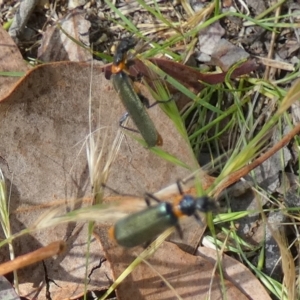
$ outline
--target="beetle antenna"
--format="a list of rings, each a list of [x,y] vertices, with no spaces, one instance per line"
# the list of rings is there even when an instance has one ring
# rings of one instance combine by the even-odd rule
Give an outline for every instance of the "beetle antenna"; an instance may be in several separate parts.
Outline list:
[[[193,215],[198,223],[202,226],[204,226],[203,222],[202,222],[201,218],[197,212],[196,211]]]
[[[178,179],[176,183],[177,183],[178,190],[181,195],[185,195],[184,194],[181,181],[179,180]]]
[[[157,202],[157,203],[161,203],[161,200],[152,194],[150,193],[145,193],[145,200],[148,206],[150,206],[150,199],[151,199]]]

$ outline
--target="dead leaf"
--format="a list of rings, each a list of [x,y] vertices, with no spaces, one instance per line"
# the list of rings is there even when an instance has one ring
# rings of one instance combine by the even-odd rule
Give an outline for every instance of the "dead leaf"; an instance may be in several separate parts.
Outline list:
[[[148,259],[148,262],[154,269],[143,263],[138,266],[117,288],[118,300],[137,299],[153,299],[157,300],[164,299],[177,299],[176,295],[180,296],[184,299],[194,300],[207,299],[223,299],[219,275],[215,274],[213,265],[207,260],[184,252],[173,243],[164,242],[163,246],[158,249],[153,256]],[[103,246],[107,258],[111,265],[115,280],[143,249],[134,247],[134,251],[121,248],[111,243],[105,243]],[[249,299],[228,281],[225,280],[226,292],[227,299]],[[168,287],[158,274],[164,277],[165,279],[174,288],[174,292]],[[101,238],[108,242],[110,240]]]
[[[225,31],[218,21],[203,29],[199,32],[199,37],[200,51],[205,54],[210,56],[215,50],[217,45],[221,38],[225,33]]]
[[[269,295],[263,286],[260,282],[250,270],[241,263],[227,255],[223,253],[222,258],[222,265],[224,277],[229,281],[245,295],[247,299],[260,300],[266,300],[271,299]],[[216,264],[217,256],[216,251],[208,248],[200,247],[198,250],[198,254],[203,258],[208,259],[212,264]],[[229,296],[228,299],[232,299]]]
[[[100,142],[103,148],[105,162],[116,134],[120,129],[118,125],[120,117],[124,114],[124,109],[110,82],[104,79],[102,67],[94,66],[92,73],[90,64],[68,63],[44,64],[34,69],[18,82],[15,89],[4,99],[0,106],[1,138],[0,150],[2,167],[8,186],[12,185],[10,210],[17,212],[10,217],[14,233],[35,223],[48,208],[60,206],[63,213],[84,205],[84,199],[91,199],[91,190],[86,158],[85,141],[89,133],[89,103],[88,99],[91,83],[92,97],[92,132],[100,132]],[[67,241],[67,252],[63,255],[46,261],[47,274],[56,284],[50,281],[50,289],[53,300],[81,293],[84,289],[86,256],[87,227],[79,224],[72,223],[41,230],[35,234],[25,236],[14,241],[16,256],[26,253],[59,239]],[[188,175],[190,171],[161,159],[127,136],[112,167],[108,184],[121,193],[141,195],[146,191],[153,192]],[[189,166],[191,170],[199,167],[187,143],[181,138],[171,122],[157,106],[148,111],[164,140],[163,149],[169,152]],[[33,292],[41,300],[45,295],[45,274],[42,264],[36,264],[28,268],[23,269],[19,272],[22,295],[28,295]],[[89,258],[88,274],[90,274],[88,288],[92,290],[108,285],[109,270],[104,265],[94,270],[103,257],[96,240],[92,240]],[[74,204],[73,199],[82,199],[82,202]]]
[[[14,287],[12,285],[4,276],[0,276],[0,299],[3,300],[8,299],[12,299],[19,300],[20,298],[17,294]]]
[[[60,23],[62,30],[56,25],[47,28],[43,35],[41,45],[38,50],[38,59],[45,62],[64,61],[88,61],[92,60],[92,55],[90,51],[86,49],[81,45],[77,44],[62,31],[64,31],[74,39],[88,47],[89,45],[89,36],[88,34],[90,26],[90,22],[85,17],[86,12],[79,9],[74,9],[61,20]]]
[[[164,59],[154,58],[149,60],[157,66],[166,73],[173,78],[177,80],[186,87],[192,90],[196,94],[200,92],[205,86],[202,82],[212,85],[224,82],[227,72],[218,73],[216,74],[206,73],[202,73],[188,66],[172,61]],[[138,75],[143,75],[145,79],[150,78],[150,82],[153,75],[143,63],[141,60],[136,59],[130,69],[130,74],[135,77]],[[257,63],[253,60],[248,60],[240,66],[235,69],[232,73],[230,77],[232,79],[242,75],[248,74],[253,71],[257,68]],[[105,66],[104,70],[106,78],[110,78],[111,72],[111,64]],[[170,87],[171,92],[177,92],[174,88]]]
[[[212,64],[218,66],[224,71],[228,71],[230,68],[232,66],[240,61],[242,61],[248,59],[250,55],[244,50],[241,48],[236,46],[229,42],[225,39],[221,39],[217,44],[211,56],[211,59],[210,64]]]
[[[224,82],[227,74],[227,72],[224,72],[215,74],[206,73],[202,73],[188,66],[165,59],[154,58],[149,60],[156,65],[167,74],[178,81],[187,88],[196,94],[197,94],[205,87],[205,83],[212,85]],[[151,81],[153,81],[153,73],[144,65],[142,61],[136,59],[134,64],[130,69],[130,73],[132,76],[143,75],[143,77],[148,83],[151,87]],[[248,74],[253,71],[257,68],[257,63],[253,60],[248,60],[240,66],[235,69],[231,74],[230,78],[232,79],[242,75]],[[179,110],[186,106],[187,103],[191,102],[191,98],[184,97],[176,101]],[[105,69],[106,78],[110,78],[110,70],[111,66],[109,64]],[[169,85],[168,86],[171,94],[179,93],[175,88]]]
[[[16,44],[5,30],[0,26],[0,47],[1,51],[0,64],[0,72],[25,72],[30,69],[30,66],[24,61],[20,52]],[[8,95],[14,85],[19,79],[19,77],[0,76],[0,99]]]

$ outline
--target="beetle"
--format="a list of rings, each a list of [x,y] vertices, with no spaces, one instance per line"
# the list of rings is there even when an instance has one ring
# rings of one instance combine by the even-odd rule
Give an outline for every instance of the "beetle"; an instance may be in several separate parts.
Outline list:
[[[162,201],[150,193],[146,193],[145,200],[148,206],[147,208],[139,212],[134,213],[118,221],[114,226],[110,228],[109,233],[110,237],[114,240],[121,246],[129,248],[144,244],[155,238],[169,228],[174,225],[182,238],[182,231],[179,224],[179,219],[184,216],[194,216],[197,221],[201,223],[201,220],[198,214],[198,210],[205,213],[213,210],[216,206],[215,202],[207,196],[197,197],[190,195],[185,195],[183,192],[179,182],[177,184],[181,197],[173,203],[166,202]],[[154,206],[150,206],[150,200],[155,200],[158,204]]]
[[[127,52],[136,45],[136,41],[132,38],[127,38],[120,41],[115,54],[111,69],[111,78],[113,86],[127,111],[127,113],[121,119],[119,123],[121,127],[133,131],[133,130],[122,125],[129,115],[130,116],[149,148],[156,146],[160,146],[164,143],[161,136],[157,131],[153,122],[146,110],[149,106],[146,99],[137,94],[130,78],[126,71],[128,67],[127,58]]]

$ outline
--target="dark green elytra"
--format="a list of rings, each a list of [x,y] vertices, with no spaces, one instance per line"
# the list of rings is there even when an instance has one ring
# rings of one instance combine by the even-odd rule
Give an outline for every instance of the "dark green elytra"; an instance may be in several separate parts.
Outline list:
[[[182,235],[179,224],[179,218],[186,216],[194,216],[197,221],[202,224],[201,219],[197,212],[202,212],[206,213],[213,210],[217,207],[215,201],[207,196],[197,197],[190,195],[184,195],[178,183],[179,190],[182,197],[172,203],[162,202],[152,194],[146,194],[148,200],[146,204],[149,204],[149,197],[159,203],[155,206],[151,206],[139,212],[132,214],[125,218],[120,220],[111,228],[110,233],[111,237],[120,245],[124,247],[133,247],[144,243],[150,241],[155,238],[164,231],[175,225],[180,235]]]
[[[162,141],[160,136],[155,127],[153,122],[149,116],[144,105],[139,97],[135,91],[131,81],[127,74],[123,72],[119,72],[111,75],[113,86],[121,100],[123,104],[142,136],[149,147],[153,147],[157,145],[161,145]]]
[[[120,246],[127,247],[134,247],[145,243],[152,240],[164,231],[178,223],[178,219],[172,212],[172,205],[166,202],[162,202],[157,205],[146,209],[140,212],[135,213],[125,218],[118,221],[115,225],[113,231],[113,237]]]

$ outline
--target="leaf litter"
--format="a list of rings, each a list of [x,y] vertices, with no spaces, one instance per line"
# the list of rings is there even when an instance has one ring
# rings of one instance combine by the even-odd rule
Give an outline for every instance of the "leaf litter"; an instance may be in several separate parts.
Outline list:
[[[85,19],[85,13],[83,10],[75,9],[69,13],[61,20],[56,21],[60,24],[60,28],[56,24],[52,26],[48,26],[46,30],[43,34],[42,43],[38,50],[38,59],[45,62],[64,61],[92,61],[92,53],[84,47],[90,47],[88,34],[91,25],[89,21]]]
[[[89,64],[60,63],[38,66],[21,79],[9,96],[2,100],[1,111],[1,155],[10,167],[2,166],[8,182],[12,182],[11,204],[13,232],[18,232],[25,227],[32,227],[47,208],[61,205],[61,211],[66,212],[85,204],[84,199],[90,197],[91,204],[91,189],[84,148],[84,142],[89,133],[88,115],[89,107],[88,97],[89,93],[91,68]],[[49,278],[54,279],[57,285],[51,285],[51,294],[67,297],[76,290],[84,290],[86,241],[87,227],[73,223],[43,230],[28,236],[17,239],[15,247],[17,255],[28,252],[57,239],[63,239],[68,236],[67,254],[60,258],[46,262]],[[171,182],[175,182],[178,176],[182,178],[188,174],[188,170],[160,159],[127,137],[122,144],[119,154],[110,171],[110,177],[107,184],[124,194],[138,194],[142,191],[155,191]],[[94,130],[106,130],[100,137],[107,146],[106,156],[115,137],[115,133],[119,130],[118,121],[124,110],[109,81],[104,78],[102,68],[94,65],[92,76],[92,118]],[[149,112],[157,123],[164,140],[164,148],[192,167],[195,163],[192,155],[188,156],[189,148],[172,127],[170,123],[161,116],[162,112],[157,107]],[[22,294],[32,293],[32,284],[38,287],[45,272],[40,264],[19,271]],[[109,283],[105,274],[110,273],[102,269],[100,274],[93,273],[89,288],[94,289]],[[101,254],[98,243],[93,239],[89,251],[90,262],[89,269],[98,264]],[[28,284],[28,274],[33,274]],[[44,293],[42,288],[38,293]],[[157,169],[164,170],[158,173]],[[73,202],[77,199],[82,201]]]
[[[80,80],[69,83],[68,79],[71,73],[83,75],[89,78],[88,66],[80,67],[66,64],[56,65],[46,65],[44,70],[38,68],[27,75],[24,80],[19,82],[14,90],[7,97],[7,92],[2,95],[5,100],[2,113],[8,112],[8,120],[13,120],[16,126],[12,127],[7,120],[7,135],[13,136],[19,141],[17,145],[12,145],[6,149],[2,149],[9,166],[13,170],[14,178],[10,177],[11,171],[6,168],[6,174],[9,182],[13,183],[13,200],[15,207],[22,203],[22,208],[32,206],[34,212],[40,206],[47,205],[52,202],[54,206],[68,199],[91,198],[91,188],[88,182],[87,168],[85,164],[85,157],[80,151],[79,146],[88,134],[88,121],[80,118],[81,112],[87,110],[72,91],[75,87],[82,91],[81,100],[86,99],[89,92],[86,88],[89,82],[80,77]],[[125,150],[120,151],[121,155],[121,167],[112,170],[110,178],[114,178],[109,182],[116,189],[117,182],[121,182],[119,189],[122,193],[129,191],[138,194],[142,191],[154,191],[171,182],[188,174],[184,172],[182,174],[170,166],[165,168],[171,169],[170,175],[166,170],[161,176],[167,181],[158,178],[157,170],[165,170],[160,161],[156,164],[147,150],[143,155],[139,146],[135,156],[132,152],[131,138],[129,144],[127,139],[122,145]],[[212,43],[218,55],[212,55],[212,63],[227,71],[234,62],[230,59],[238,55],[235,51],[239,52],[240,48],[231,45],[227,40],[231,31],[238,30],[238,26],[233,26],[235,22],[231,22],[230,27],[221,43],[225,43],[225,50],[221,49],[216,43]],[[41,233],[37,240],[33,239],[33,245],[46,241],[49,236],[67,236],[71,233],[72,240],[84,244],[86,240],[84,234],[80,240],[79,233],[84,232],[83,228],[69,225],[61,230],[52,231],[51,235]],[[252,26],[256,31],[252,40],[251,36],[246,43],[246,51],[240,52],[246,57],[249,52],[261,56],[265,50],[265,44],[259,39],[254,40],[266,33],[259,27]],[[279,52],[285,61],[290,60],[292,64],[300,60],[291,57],[298,48],[290,46],[294,44],[285,43],[287,48]],[[30,222],[23,216],[20,210],[20,228],[34,222],[40,213],[33,213],[29,218]],[[245,2],[257,14],[263,12],[266,7],[250,1]],[[74,277],[68,280],[73,283],[68,286],[64,280],[61,284],[66,287],[66,296],[74,287]],[[179,135],[175,135],[170,142],[171,150],[182,146],[182,141],[178,141],[178,145],[174,146],[174,139],[176,142]],[[190,76],[182,76],[176,67],[172,66],[183,82],[189,80]],[[95,256],[99,246],[93,241],[91,253],[91,257]],[[132,282],[123,285],[125,291],[119,294],[120,299],[128,296],[126,289]],[[141,160],[136,159],[137,155],[143,157],[146,168],[145,175],[142,171]],[[99,94],[107,91],[108,99],[112,100],[109,88],[101,88]],[[50,118],[45,117],[43,110],[45,106],[52,114]],[[114,118],[117,124],[122,112],[118,111]],[[266,168],[261,166],[262,174],[270,175]],[[28,92],[33,86],[33,94],[29,102]],[[36,87],[36,82],[40,82],[41,79],[45,81],[41,87]],[[95,120],[95,124],[106,124],[105,117],[99,122]],[[100,76],[100,72],[97,67],[92,69],[97,73],[94,77]],[[38,115],[45,120],[40,123],[35,120]],[[53,113],[57,111],[62,112],[68,112],[67,116]],[[232,52],[231,56],[223,60],[223,53],[228,54]],[[110,111],[112,102],[108,101],[107,109],[104,111]],[[80,261],[75,262],[84,267],[84,258]],[[78,110],[69,110],[74,104]],[[44,204],[39,204],[42,199],[47,199]],[[55,99],[53,106],[48,106],[50,102]],[[62,99],[71,103],[61,104]],[[28,210],[24,209],[24,215],[29,215]],[[98,116],[96,104],[94,116]],[[139,176],[131,172],[130,168],[137,172]],[[83,278],[84,272],[75,278]],[[171,128],[164,124],[168,133]],[[111,144],[113,133],[108,137]],[[88,287],[99,287],[99,281],[93,286]],[[82,86],[79,81],[85,82],[86,87]],[[32,181],[36,185],[31,191]],[[93,86],[92,90],[97,92],[97,87]],[[129,167],[122,163],[127,160]],[[68,56],[62,56],[57,59],[64,59]],[[185,160],[186,156],[182,153],[181,157]],[[194,84],[200,84],[197,78]],[[52,290],[52,295],[56,295],[56,291]],[[69,209],[69,202],[64,209]],[[118,129],[116,124],[116,128],[110,132],[114,132]],[[275,177],[278,170],[274,168]],[[40,102],[43,95],[46,99]],[[164,61],[161,66],[168,65]],[[111,116],[107,124],[111,124]],[[150,271],[148,269],[142,273],[144,274]],[[13,84],[7,91],[12,90]],[[120,172],[120,168],[127,172]],[[72,265],[72,258],[68,264]],[[96,264],[97,258],[92,261]],[[181,294],[180,287],[177,292]],[[14,220],[17,225],[19,220]],[[165,258],[170,261],[170,256]],[[44,135],[46,139],[46,145],[44,141]],[[271,166],[266,164],[267,169]],[[152,174],[151,168],[155,169]],[[171,266],[170,272],[174,271]],[[11,144],[7,142],[4,146]],[[51,56],[51,49],[48,54]],[[34,100],[39,104],[34,104]],[[156,113],[151,111],[151,115]],[[69,140],[67,144],[63,142]],[[189,161],[193,165],[194,161]],[[74,256],[78,252],[74,251]],[[28,125],[29,130],[24,124]],[[66,148],[67,152],[62,151]],[[213,79],[215,81],[218,75]],[[83,289],[81,284],[79,288]],[[114,107],[117,111],[119,108]],[[6,142],[5,137],[2,139]],[[296,5],[293,9],[297,9]],[[138,176],[140,180],[136,180]]]

